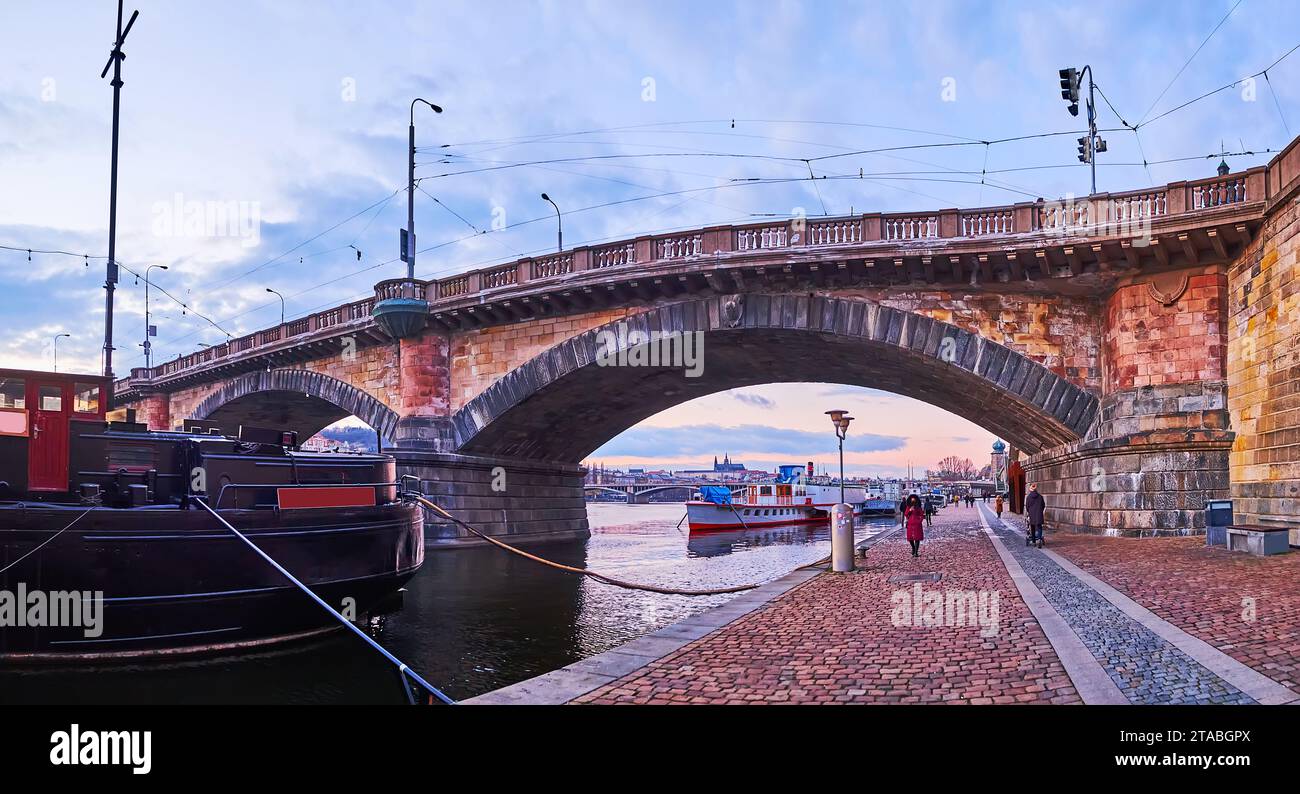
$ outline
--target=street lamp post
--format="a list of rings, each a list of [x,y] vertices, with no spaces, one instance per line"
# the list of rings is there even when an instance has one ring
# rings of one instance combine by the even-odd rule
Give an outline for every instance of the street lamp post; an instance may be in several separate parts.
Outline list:
[[[442,113],[442,108],[422,98],[417,98],[411,101],[408,134],[408,211],[407,269],[409,285],[405,288],[413,293],[407,297],[414,297],[413,288],[413,283],[415,276],[415,228],[414,224],[415,154],[415,139],[414,108],[417,103],[423,103],[427,105],[436,113]]]
[[[164,265],[151,265],[146,269],[145,280],[146,289],[145,292],[145,334],[143,344],[145,355],[146,368],[152,367],[152,347],[150,339],[150,288],[151,284],[150,277],[150,273],[152,269],[157,268],[165,270],[169,268]]]
[[[845,502],[845,479],[843,459],[843,443],[846,437],[848,428],[853,418],[842,410],[832,410],[825,412],[832,420],[839,446],[840,478],[840,500],[833,510],[831,530],[832,556],[832,570],[839,572],[849,572],[855,569],[853,527],[854,521],[853,508]]]
[[[266,292],[276,295],[280,300],[281,304],[280,325],[283,325],[285,320],[285,304],[283,295],[270,288],[266,288]]]
[[[563,252],[562,223],[562,215],[560,210],[554,201],[549,197],[547,193],[542,193],[541,198],[551,204],[555,209],[557,216],[557,244],[558,242],[557,252]]]
[[[59,339],[65,337],[70,337],[70,333],[61,333],[53,336],[53,358],[54,360],[53,369],[57,374],[57,344]]]
[[[832,410],[825,412],[831,418],[839,444],[840,488],[840,502],[844,503],[845,498],[844,487],[843,443],[846,437],[849,425],[854,418],[847,415],[847,411],[839,410]]]

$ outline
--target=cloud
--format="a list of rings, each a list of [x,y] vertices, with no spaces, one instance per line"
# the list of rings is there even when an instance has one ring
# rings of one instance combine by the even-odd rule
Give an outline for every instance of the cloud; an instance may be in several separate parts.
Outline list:
[[[741,392],[731,393],[735,399],[743,403],[766,410],[770,410],[776,408],[776,401],[759,395]]]
[[[704,456],[727,453],[736,458],[740,455],[761,456],[791,455],[800,459],[836,451],[836,442],[832,434],[787,429],[768,425],[742,425],[729,427],[715,424],[696,424],[673,427],[635,427],[623,433],[600,448],[591,457],[633,457],[656,458]],[[869,434],[851,435],[845,442],[845,450],[855,452],[881,452],[901,449],[907,441],[904,437]]]

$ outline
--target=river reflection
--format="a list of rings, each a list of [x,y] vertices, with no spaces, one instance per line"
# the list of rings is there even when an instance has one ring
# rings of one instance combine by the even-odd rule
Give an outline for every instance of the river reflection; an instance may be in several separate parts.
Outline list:
[[[392,652],[454,698],[465,698],[540,674],[606,650],[721,603],[735,596],[684,597],[625,590],[559,571],[491,547],[430,552],[421,571],[408,585],[402,610],[372,622],[372,634]],[[389,666],[354,638],[340,635],[316,642],[261,653],[181,663],[104,667],[92,672],[37,670],[0,672],[0,703],[401,703],[401,688]],[[770,580],[829,554],[829,527],[798,526],[694,534],[676,526],[684,513],[682,504],[589,504],[592,537],[584,541],[536,545],[529,549],[562,564],[590,568],[626,580],[681,588],[706,589]],[[859,538],[893,525],[889,518],[860,525]]]

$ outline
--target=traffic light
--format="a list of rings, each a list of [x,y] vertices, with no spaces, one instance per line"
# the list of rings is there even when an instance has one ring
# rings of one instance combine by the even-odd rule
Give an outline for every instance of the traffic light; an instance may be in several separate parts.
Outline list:
[[[1096,152],[1103,152],[1107,151],[1107,145],[1105,140],[1098,136],[1096,140],[1095,149]]]
[[[1077,139],[1079,144],[1077,148],[1079,153],[1078,160],[1084,163],[1090,163],[1092,160],[1093,152],[1092,139],[1090,135],[1081,137]]]
[[[1072,116],[1077,116],[1078,112],[1079,87],[1080,83],[1079,74],[1076,68],[1059,69],[1061,93],[1062,99],[1067,100],[1071,103],[1068,109]]]

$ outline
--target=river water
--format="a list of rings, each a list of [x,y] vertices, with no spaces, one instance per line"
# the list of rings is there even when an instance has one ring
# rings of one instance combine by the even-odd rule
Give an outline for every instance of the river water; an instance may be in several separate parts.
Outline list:
[[[546,567],[493,547],[430,551],[420,572],[408,583],[402,610],[370,621],[371,635],[430,682],[458,700],[538,675],[604,651],[731,599],[733,595],[686,597],[625,590]],[[402,691],[392,667],[357,638],[341,634],[258,653],[181,662],[107,666],[90,671],[33,670],[0,672],[0,703],[401,703]],[[684,505],[595,503],[587,505],[592,532],[588,540],[531,546],[529,551],[568,565],[590,568],[624,580],[681,588],[706,589],[769,581],[829,554],[829,526],[801,526],[695,534],[677,526]],[[862,522],[855,533],[859,539],[893,525],[891,518]]]

